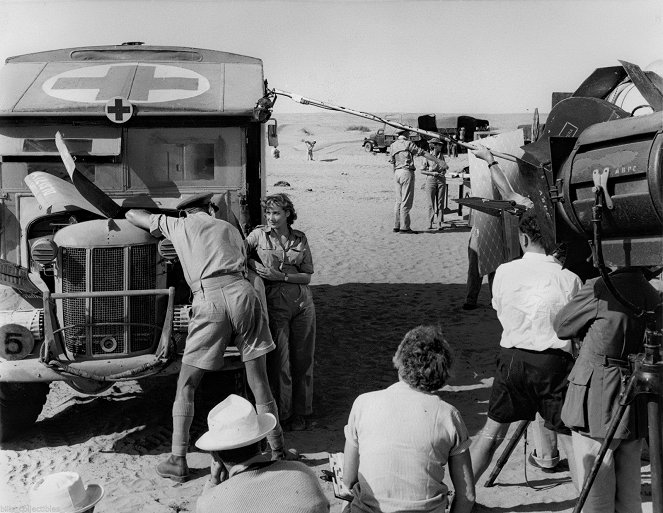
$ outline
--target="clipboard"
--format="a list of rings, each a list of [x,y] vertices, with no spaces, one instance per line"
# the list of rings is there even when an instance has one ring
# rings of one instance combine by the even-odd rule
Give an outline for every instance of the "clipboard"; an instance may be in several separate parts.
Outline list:
[[[331,480],[333,487],[335,497],[350,502],[354,499],[352,493],[343,482],[344,453],[340,452],[338,453],[329,453],[329,462],[331,473]]]

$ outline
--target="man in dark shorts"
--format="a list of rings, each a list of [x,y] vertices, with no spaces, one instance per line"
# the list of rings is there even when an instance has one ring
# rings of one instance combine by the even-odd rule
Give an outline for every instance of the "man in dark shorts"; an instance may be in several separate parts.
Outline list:
[[[546,427],[557,432],[560,443],[567,455],[572,476],[575,477],[569,430],[561,423],[560,415],[567,383],[567,377],[573,365],[570,341],[563,341],[557,337],[552,325],[556,315],[581,287],[581,281],[575,274],[563,268],[554,257],[546,253],[534,211],[530,209],[523,214],[519,224],[519,241],[524,254],[522,258],[503,264],[497,268],[493,284],[493,304],[503,328],[499,360],[490,398],[486,424],[473,441],[470,449],[475,479],[479,478],[487,468],[495,452],[502,442],[511,422],[526,420],[533,421],[537,412],[546,422]]]
[[[149,231],[155,236],[164,236],[172,242],[181,264],[185,278],[193,294],[192,313],[172,412],[173,418],[172,455],[157,466],[157,474],[183,483],[189,474],[186,458],[189,441],[189,430],[193,420],[195,391],[206,371],[214,371],[223,368],[223,356],[227,345],[233,342],[239,350],[246,368],[247,380],[256,401],[256,408],[259,413],[272,413],[278,420],[278,409],[269,387],[266,369],[266,354],[275,348],[264,313],[255,290],[246,278],[246,253],[244,241],[239,231],[229,223],[214,217],[215,207],[211,201],[212,193],[201,193],[180,201],[176,208],[186,212],[186,217],[171,217],[161,214],[152,214],[144,210],[129,210],[125,216],[132,224]],[[267,436],[274,458],[285,458],[283,431],[278,423]]]

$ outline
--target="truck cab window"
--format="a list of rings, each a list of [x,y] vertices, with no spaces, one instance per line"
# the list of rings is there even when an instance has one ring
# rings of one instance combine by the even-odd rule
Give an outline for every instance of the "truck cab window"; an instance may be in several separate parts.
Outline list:
[[[129,169],[129,189],[147,189],[197,187],[241,188],[244,184],[246,160],[245,155],[245,129],[238,127],[190,128],[144,128],[129,129],[130,133],[127,139],[127,162]]]

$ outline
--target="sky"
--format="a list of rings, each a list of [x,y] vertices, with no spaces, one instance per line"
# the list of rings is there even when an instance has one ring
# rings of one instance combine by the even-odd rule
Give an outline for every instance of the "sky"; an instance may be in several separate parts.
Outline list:
[[[550,110],[552,91],[574,91],[595,68],[618,65],[624,59],[644,67],[663,58],[663,0],[235,0],[0,0],[0,62],[13,55],[61,48],[140,41],[150,44],[199,47],[247,55],[263,59],[265,75],[272,87],[364,112],[517,113]],[[300,105],[287,98],[279,98],[274,112],[321,112],[314,107]]]

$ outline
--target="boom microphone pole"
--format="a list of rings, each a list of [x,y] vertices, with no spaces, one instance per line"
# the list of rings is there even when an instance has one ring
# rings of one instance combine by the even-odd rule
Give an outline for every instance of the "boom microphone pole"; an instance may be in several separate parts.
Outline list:
[[[457,144],[471,150],[477,150],[476,146],[464,142],[447,135],[421,129],[390,120],[385,119],[373,114],[355,110],[348,108],[309,98],[273,88],[267,94],[285,96],[290,98],[296,102],[305,105],[311,105],[323,109],[342,112],[385,124],[398,129],[406,130],[430,137],[436,137],[447,142]],[[491,153],[495,156],[511,162],[522,162],[531,166],[533,165],[512,155],[491,150]]]

